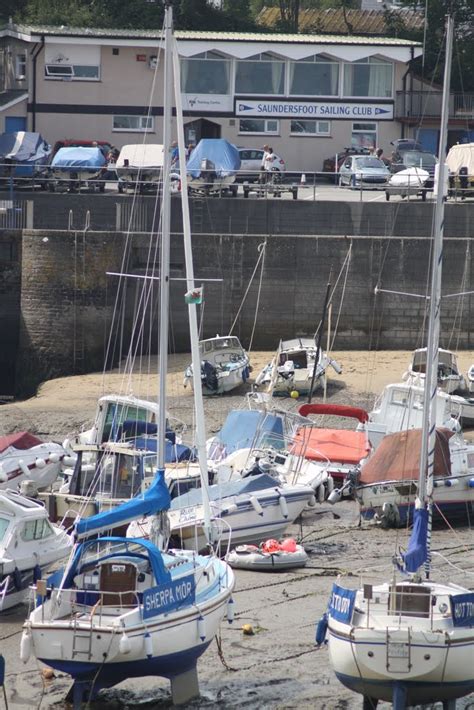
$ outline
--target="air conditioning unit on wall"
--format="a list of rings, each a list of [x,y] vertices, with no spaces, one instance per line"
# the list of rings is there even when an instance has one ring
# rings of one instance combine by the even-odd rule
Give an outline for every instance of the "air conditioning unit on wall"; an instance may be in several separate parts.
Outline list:
[[[158,59],[156,55],[153,55],[149,57],[149,59],[148,64],[150,69],[155,70],[157,66],[158,62]]]

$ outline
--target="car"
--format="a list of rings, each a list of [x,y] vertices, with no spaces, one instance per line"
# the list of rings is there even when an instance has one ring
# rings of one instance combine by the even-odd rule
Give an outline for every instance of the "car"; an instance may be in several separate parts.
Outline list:
[[[423,152],[423,147],[419,142],[414,139],[404,139],[397,139],[389,143],[394,147],[394,151],[400,153],[407,151],[418,150]]]
[[[369,149],[364,147],[358,147],[353,146],[343,148],[340,152],[333,156],[325,159],[323,162],[323,171],[322,176],[328,179],[332,182],[337,182],[338,178],[337,173],[348,156],[353,155],[369,155]],[[336,155],[337,157],[337,171],[336,168]]]
[[[419,167],[428,172],[430,176],[429,180],[425,184],[425,188],[432,188],[434,184],[435,167],[438,161],[435,155],[427,151],[419,150],[408,150],[398,154],[398,159],[390,164],[390,172],[394,174],[402,170],[413,167]]]
[[[237,181],[247,180],[245,181],[255,182],[259,180],[260,171],[262,166],[262,162],[264,153],[263,149],[247,148],[239,147],[238,149],[241,160],[241,166],[238,174]],[[280,173],[284,173],[286,169],[285,162],[280,156],[274,154],[273,168]]]
[[[388,181],[390,177],[390,171],[383,161],[376,157],[368,155],[353,155],[347,157],[339,169],[340,179],[340,185],[347,185],[353,187],[375,187],[378,185],[385,185]]]

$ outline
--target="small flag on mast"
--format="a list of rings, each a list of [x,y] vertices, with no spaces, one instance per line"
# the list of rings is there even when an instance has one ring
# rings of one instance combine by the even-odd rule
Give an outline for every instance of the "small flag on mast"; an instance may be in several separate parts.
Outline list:
[[[202,304],[202,297],[203,291],[202,287],[197,287],[185,293],[185,304]]]

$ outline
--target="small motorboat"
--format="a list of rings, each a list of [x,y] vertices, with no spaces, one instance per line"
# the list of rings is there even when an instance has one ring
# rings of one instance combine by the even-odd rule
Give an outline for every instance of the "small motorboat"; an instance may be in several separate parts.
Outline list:
[[[55,563],[67,556],[72,546],[72,539],[62,527],[54,526],[49,522],[46,510],[42,504],[11,490],[0,491],[0,611],[3,611],[27,600],[29,586],[41,578],[43,573]]]
[[[450,394],[459,391],[464,391],[467,386],[466,381],[459,369],[457,362],[456,356],[453,352],[440,348],[438,351],[438,388]],[[419,385],[423,386],[425,378],[427,362],[427,348],[419,348],[414,351],[412,355],[412,359],[408,369],[403,375],[402,379],[409,384]]]
[[[216,337],[200,341],[199,346],[201,361],[201,378],[203,394],[208,395],[215,395],[229,392],[247,381],[250,374],[250,363],[248,355],[242,346],[238,338],[234,336],[221,337],[217,334]],[[189,365],[185,372],[184,387],[193,382],[193,374],[192,365]]]
[[[105,188],[105,175],[107,168],[107,161],[103,151],[98,147],[61,147],[54,156],[50,166],[50,180],[47,188],[53,193],[58,187],[66,188],[71,192],[79,190],[83,187],[104,192]]]
[[[472,365],[471,365],[468,371],[468,385],[469,393],[474,393],[474,364]]]
[[[39,133],[35,132],[18,131],[20,132],[4,133],[0,135],[0,182],[8,182],[11,178],[16,185],[27,184],[31,186],[32,182],[39,181],[42,188],[46,187],[46,177],[48,160],[51,153],[51,147]]]
[[[186,167],[188,182],[189,192],[203,195],[227,193],[235,197],[238,191],[238,185],[234,184],[241,164],[240,154],[236,146],[223,139],[201,139],[192,153],[187,163]]]
[[[392,175],[385,190],[386,200],[389,201],[392,195],[398,195],[405,197],[412,195],[421,195],[422,200],[425,201],[428,190],[428,185],[431,177],[429,172],[419,167],[411,167],[400,171]]]
[[[330,365],[339,375],[342,371],[341,366],[321,350],[316,367],[315,363],[317,348],[314,338],[295,338],[281,342],[274,358],[259,374],[256,379],[256,386],[267,385],[267,391],[275,396],[295,396],[306,395],[320,387],[324,389],[326,381],[326,370]]]
[[[115,168],[118,180],[117,186],[120,193],[129,188],[136,189],[140,192],[144,192],[152,189],[156,190],[159,183],[162,178],[164,151],[162,144],[142,144],[129,144],[123,146],[118,157]]]
[[[305,566],[308,561],[308,556],[302,545],[297,544],[295,540],[291,538],[287,538],[280,543],[276,540],[272,539],[267,540],[259,546],[253,545],[239,545],[228,553],[226,557],[227,562],[232,568],[257,571],[276,572]]]
[[[51,485],[59,475],[63,461],[67,454],[63,446],[54,442],[44,442],[29,432],[20,432],[0,437],[0,490],[17,488],[25,481],[33,481],[37,490],[45,489]]]

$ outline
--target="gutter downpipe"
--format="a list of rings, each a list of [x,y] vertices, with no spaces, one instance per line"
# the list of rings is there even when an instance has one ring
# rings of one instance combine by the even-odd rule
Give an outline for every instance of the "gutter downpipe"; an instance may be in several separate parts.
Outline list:
[[[32,69],[33,73],[32,92],[32,100],[31,105],[32,109],[32,131],[34,132],[36,129],[36,105],[37,83],[36,71],[37,65],[37,58],[44,47],[45,43],[44,35],[42,35],[41,40],[38,47],[38,42],[35,46],[32,53]]]

